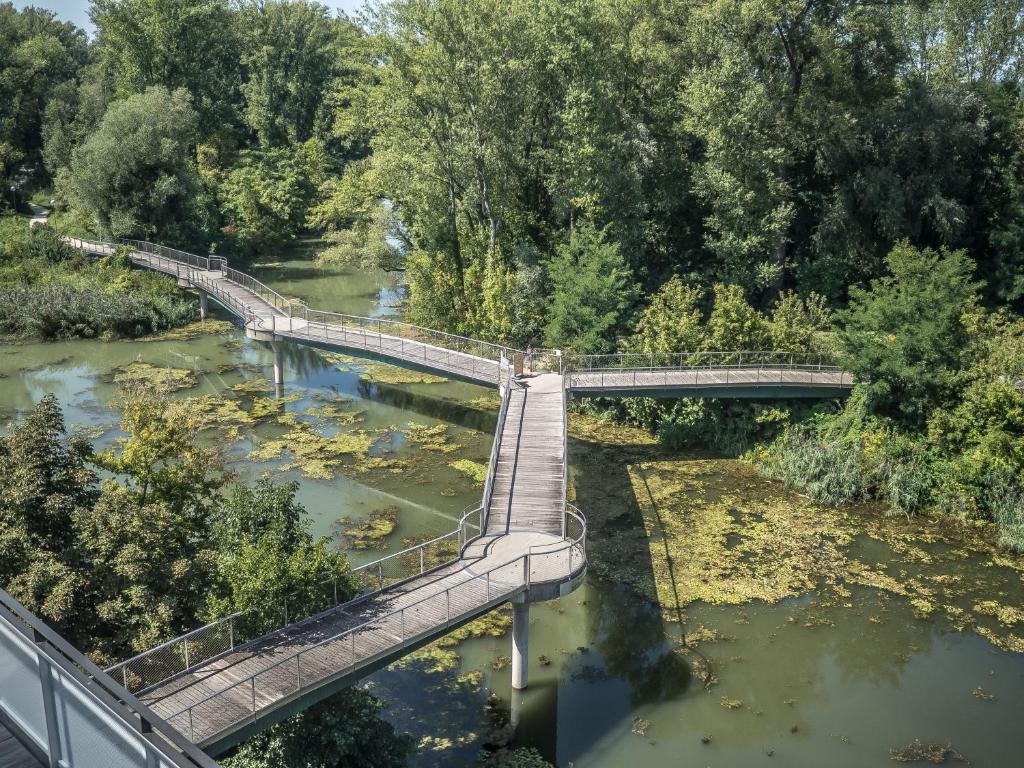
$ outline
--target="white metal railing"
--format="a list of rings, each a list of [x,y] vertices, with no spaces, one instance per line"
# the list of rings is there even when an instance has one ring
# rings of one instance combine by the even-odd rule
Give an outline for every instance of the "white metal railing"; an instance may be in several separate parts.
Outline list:
[[[42,764],[72,768],[116,767],[121,768],[216,768],[216,763],[100,669],[53,630],[4,591],[0,592],[0,711],[43,757]]]
[[[376,593],[458,560],[466,545],[482,533],[482,507],[475,506],[463,513],[455,530],[355,568],[344,576],[320,582],[305,593],[285,597],[280,604],[262,603],[248,610],[235,612],[183,634],[108,668],[106,672],[132,692],[144,691],[229,652],[245,646],[269,633],[300,624],[333,609],[354,603]],[[351,581],[362,588],[355,597],[345,602],[339,596],[347,597]]]
[[[536,583],[561,583],[579,578],[586,569],[586,520],[578,510],[570,505],[566,510],[568,530],[574,535],[549,545],[540,545],[404,606],[384,613],[280,658],[272,664],[168,715],[166,719],[197,743],[201,743],[245,720],[256,717],[259,711],[343,670],[353,673],[430,635],[438,635],[467,618],[506,601]]]

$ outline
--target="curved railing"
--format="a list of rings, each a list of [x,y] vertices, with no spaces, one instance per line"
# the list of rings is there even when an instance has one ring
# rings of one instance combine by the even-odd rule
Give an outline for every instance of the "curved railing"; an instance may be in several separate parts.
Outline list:
[[[463,513],[455,530],[355,568],[343,576],[318,583],[308,593],[289,595],[280,605],[263,603],[244,611],[238,611],[211,622],[110,667],[105,671],[134,693],[142,692],[227,653],[247,645],[267,634],[307,622],[331,610],[360,601],[373,594],[457,561],[468,543],[480,535],[483,510],[477,505]],[[362,588],[354,598],[342,602],[338,596],[347,594],[352,580]]]
[[[570,504],[565,512],[569,519],[566,526],[575,535],[547,545],[535,545],[525,552],[400,608],[387,612],[284,656],[271,665],[234,682],[229,686],[166,716],[165,720],[187,734],[193,742],[200,743],[280,700],[336,675],[342,670],[352,673],[419,641],[424,637],[457,624],[486,608],[499,604],[538,583],[561,583],[578,579],[586,570],[586,518]],[[214,728],[207,726],[209,722],[219,723]],[[289,681],[283,689],[282,680]]]
[[[356,330],[418,342],[499,362],[503,356],[507,359],[524,354],[522,350],[385,318],[373,318],[314,309],[299,300],[287,298],[250,275],[230,267],[226,258],[219,256],[200,256],[164,246],[136,240],[123,240],[116,243],[104,241],[65,237],[65,242],[78,249],[110,255],[121,245],[127,245],[137,252],[146,254],[163,265],[166,271],[210,290],[220,298],[228,295],[211,287],[217,282],[193,272],[172,269],[170,265],[178,265],[197,270],[221,273],[225,279],[248,290],[286,317],[300,319],[310,324]],[[251,307],[229,297],[232,310],[247,321],[254,321],[262,327],[269,318],[259,317]],[[270,330],[276,330],[275,320],[269,320],[274,325]]]

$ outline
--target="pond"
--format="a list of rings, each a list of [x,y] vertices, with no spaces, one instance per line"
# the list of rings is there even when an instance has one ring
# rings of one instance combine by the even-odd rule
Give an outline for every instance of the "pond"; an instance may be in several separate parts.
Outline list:
[[[369,678],[363,684],[388,704],[384,716],[418,740],[414,766],[471,765],[483,746],[508,740],[533,747],[559,766],[821,766],[886,765],[920,751],[981,766],[1019,765],[1024,689],[1024,596],[1021,563],[987,549],[985,531],[954,532],[927,522],[891,519],[875,508],[821,510],[736,461],[701,455],[667,455],[644,433],[573,414],[570,424],[571,481],[575,500],[591,521],[591,570],[582,588],[567,598],[531,607],[530,688],[514,695],[510,689],[508,618],[502,612]],[[154,375],[151,365],[178,371],[177,400],[209,425],[205,438],[222,449],[240,478],[296,479],[315,534],[331,536],[358,564],[451,529],[463,509],[479,500],[481,489],[474,476],[489,454],[498,401],[490,390],[287,344],[285,396],[277,400],[270,385],[270,350],[225,322],[201,328],[148,341],[32,343],[0,347],[0,416],[5,423],[23,413],[47,391],[57,394],[69,422],[103,445],[117,438],[116,386],[126,377]],[[317,308],[378,316],[396,316],[403,294],[395,274],[318,269],[302,249],[256,267],[264,282]]]

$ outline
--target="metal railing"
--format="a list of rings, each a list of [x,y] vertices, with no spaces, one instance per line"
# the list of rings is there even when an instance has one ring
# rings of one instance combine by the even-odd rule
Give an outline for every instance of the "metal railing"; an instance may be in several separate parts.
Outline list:
[[[815,387],[848,389],[853,387],[853,375],[844,371],[834,358],[814,353],[755,351],[720,352],[706,351],[687,353],[624,353],[607,355],[575,356],[568,357],[563,371],[568,387],[575,390],[597,389],[697,387],[704,386],[713,387],[721,385]]]
[[[464,512],[455,530],[353,569],[346,576],[322,581],[306,593],[288,596],[279,604],[262,603],[248,610],[235,612],[197,628],[108,668],[105,673],[115,678],[127,689],[136,693],[144,691],[269,634],[314,619],[328,611],[357,602],[368,596],[458,560],[466,545],[481,533],[482,508],[477,506]],[[353,599],[341,600],[349,593],[349,579],[362,588]]]
[[[426,355],[426,346],[498,363],[503,359],[510,360],[524,352],[513,347],[492,343],[385,318],[373,318],[314,309],[299,300],[287,298],[250,275],[230,267],[225,256],[201,256],[143,241],[124,240],[117,243],[66,237],[65,242],[81,250],[109,255],[120,245],[127,245],[135,251],[150,256],[147,262],[164,272],[183,278],[212,292],[247,323],[266,328],[268,320],[271,332],[286,332],[316,338],[319,327],[321,337],[328,338],[330,329],[355,332],[363,336],[376,335],[383,351],[385,338],[414,342],[422,347],[421,351]],[[290,322],[279,327],[277,316],[263,317],[254,308],[213,287],[218,283],[194,271],[174,269],[172,265],[210,272],[220,272],[224,279],[246,289],[289,320],[302,319],[301,328]],[[549,370],[558,370],[561,355],[555,350],[540,350],[534,353],[537,360],[544,360]],[[406,350],[404,344],[401,349],[403,356]]]
[[[533,584],[570,581],[582,575],[586,567],[585,543],[587,527],[585,517],[571,504],[566,511],[568,528],[574,536],[549,545],[535,545],[525,552],[399,608],[384,613],[280,658],[271,665],[234,682],[229,686],[168,715],[166,719],[197,743],[201,743],[241,722],[257,716],[258,712],[344,670],[353,673],[428,636],[440,634],[467,618],[506,601]]]
[[[141,768],[217,768],[217,763],[159,717],[6,592],[0,589],[0,648],[5,652],[0,664],[5,685],[0,691],[0,709],[35,745],[49,764],[75,768],[91,768],[98,765],[137,766]]]
[[[489,517],[489,511],[493,493],[493,487],[506,419],[511,397],[513,382],[512,376],[507,376],[498,415],[494,437],[486,471],[482,502],[483,516],[481,526],[481,531],[486,531]]]
[[[595,355],[567,355],[563,357],[563,371],[585,372],[612,369],[664,370],[689,370],[703,368],[777,368],[824,371],[841,371],[838,360],[831,356],[810,352],[746,351],[694,351],[689,352],[655,353],[629,352]]]

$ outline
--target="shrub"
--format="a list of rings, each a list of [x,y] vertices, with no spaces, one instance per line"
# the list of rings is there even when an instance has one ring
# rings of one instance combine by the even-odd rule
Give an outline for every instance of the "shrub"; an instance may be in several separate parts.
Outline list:
[[[870,482],[860,463],[856,446],[838,439],[823,437],[813,428],[800,426],[788,428],[771,447],[756,450],[752,456],[764,473],[793,487],[801,487],[815,501],[835,505],[870,497]]]

